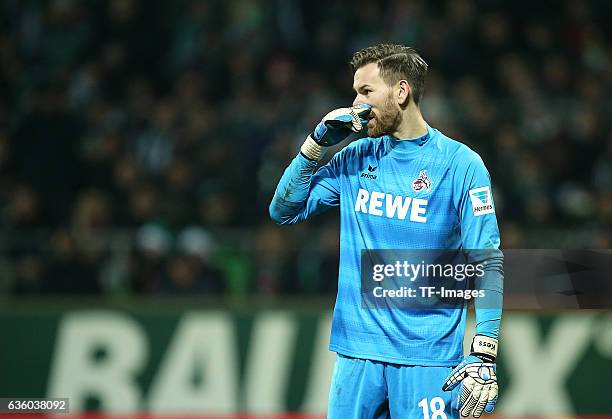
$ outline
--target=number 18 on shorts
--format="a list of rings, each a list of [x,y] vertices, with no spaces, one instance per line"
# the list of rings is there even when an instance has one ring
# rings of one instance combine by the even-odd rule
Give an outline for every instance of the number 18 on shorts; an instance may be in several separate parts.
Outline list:
[[[376,419],[391,418],[460,419],[459,411],[451,408],[451,402],[457,395],[458,388],[452,391],[445,392],[440,389],[452,369],[451,367],[411,366],[354,358],[338,355],[334,369],[330,390],[328,413],[329,419]]]

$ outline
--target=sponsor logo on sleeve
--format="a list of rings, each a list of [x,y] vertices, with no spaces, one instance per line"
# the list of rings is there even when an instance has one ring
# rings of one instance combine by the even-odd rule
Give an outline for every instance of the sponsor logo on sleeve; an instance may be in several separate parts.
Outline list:
[[[494,209],[493,204],[491,190],[489,186],[481,187],[469,190],[469,193],[473,210],[473,216],[479,216],[491,213],[494,213]]]

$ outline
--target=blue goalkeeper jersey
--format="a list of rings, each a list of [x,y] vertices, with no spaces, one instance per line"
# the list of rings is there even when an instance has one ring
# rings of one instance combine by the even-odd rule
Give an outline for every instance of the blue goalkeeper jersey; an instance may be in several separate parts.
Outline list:
[[[498,249],[500,240],[493,202],[490,177],[479,155],[463,144],[449,138],[428,125],[426,136],[401,141],[389,136],[359,139],[342,149],[325,165],[316,170],[317,164],[300,154],[293,160],[281,178],[270,207],[270,216],[279,224],[298,223],[331,207],[340,206],[340,261],[337,297],[333,315],[330,349],[343,355],[400,364],[440,366],[456,365],[462,359],[466,309],[366,309],[361,304],[361,251],[365,249]],[[482,310],[480,317],[477,308],[477,333],[497,337],[502,310]],[[488,288],[501,295],[502,272],[500,260],[496,260],[487,267]]]

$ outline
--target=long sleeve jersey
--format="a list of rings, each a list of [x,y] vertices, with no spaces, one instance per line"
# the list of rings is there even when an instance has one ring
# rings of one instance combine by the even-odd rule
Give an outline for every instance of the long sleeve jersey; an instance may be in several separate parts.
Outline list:
[[[343,355],[406,365],[451,366],[461,361],[465,328],[466,309],[404,309],[380,310],[364,308],[361,303],[361,252],[368,249],[493,249],[487,261],[485,278],[477,285],[499,303],[485,307],[476,299],[477,333],[497,338],[500,324],[503,275],[503,257],[499,250],[500,240],[492,193],[490,176],[480,156],[465,145],[447,137],[429,125],[424,136],[408,140],[398,140],[390,136],[360,139],[348,145],[317,170],[317,163],[299,154],[291,163],[282,176],[270,206],[270,217],[279,224],[292,224],[301,222],[332,207],[340,206],[340,261],[337,296],[333,315],[330,349]]]

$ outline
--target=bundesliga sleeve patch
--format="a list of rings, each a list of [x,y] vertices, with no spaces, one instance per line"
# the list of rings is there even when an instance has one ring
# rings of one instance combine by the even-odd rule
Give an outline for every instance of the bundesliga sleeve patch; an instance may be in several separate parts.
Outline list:
[[[481,187],[469,190],[473,211],[474,216],[479,216],[491,213],[494,213],[491,190],[489,186]]]

